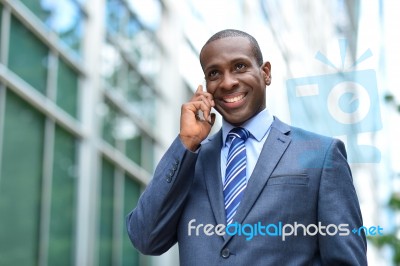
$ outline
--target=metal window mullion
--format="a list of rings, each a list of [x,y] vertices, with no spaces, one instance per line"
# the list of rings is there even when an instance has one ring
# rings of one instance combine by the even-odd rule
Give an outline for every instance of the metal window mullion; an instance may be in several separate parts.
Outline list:
[[[10,10],[7,6],[3,6],[2,14],[1,19],[2,19],[1,24],[2,25],[1,32],[0,40],[1,44],[0,57],[0,63],[7,65],[8,59],[9,36],[10,26]],[[4,154],[3,147],[4,125],[6,105],[6,98],[7,92],[5,84],[0,84],[0,183],[1,185],[2,158],[3,152]]]
[[[56,103],[57,97],[57,89],[58,83],[57,85],[58,69],[58,56],[51,51],[49,53],[48,67],[47,86],[46,93],[47,97],[55,103]]]
[[[10,70],[0,64],[0,80],[4,82],[7,87],[18,95],[23,99],[29,103],[39,111],[49,117],[53,118],[55,121],[69,132],[76,136],[83,138],[84,136],[82,125],[64,111],[57,107],[55,103],[48,99],[38,92],[27,83]]]
[[[98,150],[109,160],[125,171],[130,176],[134,177],[134,180],[144,185],[148,185],[151,179],[151,175],[146,170],[142,168],[134,162],[129,159],[122,153],[104,141],[100,141],[98,144]]]
[[[51,212],[52,183],[53,175],[54,150],[55,136],[55,122],[51,119],[47,117],[45,124],[44,144],[43,167],[43,178],[42,182],[41,203],[40,216],[39,243],[39,247],[38,266],[47,266],[48,262],[49,244],[50,234]]]
[[[0,84],[0,188],[1,186],[1,180],[2,174],[1,176],[2,168],[2,157],[4,152],[3,150],[3,146],[4,126],[5,115],[6,97],[6,89],[4,85],[2,84]]]
[[[113,235],[112,244],[113,242],[112,249],[112,265],[122,265],[122,249],[123,229],[122,227],[124,223],[121,220],[123,216],[124,192],[124,171],[120,168],[116,166],[114,176],[114,201],[113,208],[114,206],[113,219]]]
[[[135,61],[130,55],[130,51],[126,51],[121,45],[118,41],[118,38],[108,35],[107,38],[110,44],[115,47],[119,52],[126,63],[136,72],[137,72],[144,84],[146,84],[158,98],[162,98],[164,96],[160,93],[159,89],[156,89],[156,85],[151,81],[141,72],[140,68]]]
[[[7,6],[3,6],[2,18],[1,25],[2,25],[1,32],[1,37],[0,41],[1,43],[0,58],[0,62],[5,65],[9,64],[8,63],[8,58],[9,42],[11,18],[11,11],[9,7]]]
[[[76,215],[77,226],[74,253],[75,258],[74,265],[94,266],[98,260],[98,256],[99,237],[97,229],[100,224],[98,217],[100,204],[99,202],[100,194],[98,193],[101,181],[101,157],[97,147],[97,141],[101,133],[99,125],[99,119],[96,111],[101,100],[101,93],[98,89],[100,86],[99,61],[100,59],[101,45],[104,39],[105,24],[104,17],[106,0],[92,0],[82,3],[86,11],[87,19],[84,26],[85,33],[82,37],[82,68],[86,71],[85,76],[80,76],[79,85],[78,109],[82,128],[85,133],[84,137],[79,141],[78,162],[79,174],[78,191]]]
[[[137,127],[147,135],[157,144],[161,144],[160,141],[152,131],[147,125],[147,124],[142,121],[144,120],[128,109],[128,104],[124,99],[120,99],[120,98],[113,95],[112,92],[103,89],[103,92],[106,99],[115,107],[125,115],[129,117]]]
[[[47,117],[45,122],[44,145],[43,168],[43,174],[41,199],[40,220],[39,248],[38,265],[41,266],[47,266],[48,262],[49,244],[50,235],[51,213],[52,182],[53,172],[54,153],[55,131],[55,121],[52,119]],[[58,63],[56,55],[55,56],[50,49],[47,64],[48,73],[47,77],[46,92],[47,97],[55,102],[56,97],[57,75]]]

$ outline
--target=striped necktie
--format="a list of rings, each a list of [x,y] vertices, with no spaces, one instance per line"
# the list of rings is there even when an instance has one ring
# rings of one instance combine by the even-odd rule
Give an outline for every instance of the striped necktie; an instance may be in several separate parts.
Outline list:
[[[223,189],[227,224],[232,223],[233,219],[239,205],[245,189],[247,184],[246,173],[246,155],[245,142],[250,134],[246,129],[240,127],[236,127],[230,131],[227,137],[232,139],[228,154],[226,167],[226,171],[224,185]]]

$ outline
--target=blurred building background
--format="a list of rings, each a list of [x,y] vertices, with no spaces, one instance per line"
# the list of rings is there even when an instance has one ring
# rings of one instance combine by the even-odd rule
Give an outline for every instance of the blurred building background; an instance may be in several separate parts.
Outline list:
[[[176,246],[160,257],[142,256],[131,246],[124,225],[125,216],[134,207],[141,192],[149,182],[155,166],[169,144],[178,135],[180,107],[204,79],[198,60],[198,54],[203,44],[213,33],[226,28],[235,28],[249,32],[258,40],[266,60],[271,61],[273,81],[268,90],[267,107],[285,122],[313,127],[309,129],[327,128],[329,134],[343,139],[349,147],[355,143],[376,147],[379,153],[348,152],[366,226],[381,225],[386,233],[393,233],[396,241],[399,216],[387,206],[390,198],[400,192],[400,142],[399,111],[400,101],[399,80],[400,39],[395,28],[400,22],[400,2],[393,0],[336,0],[322,1],[300,0],[145,0],[0,0],[0,265],[81,265],[179,265]],[[298,104],[293,111],[288,80],[343,73],[369,49],[372,54],[351,71],[372,70],[378,96],[370,98],[376,114],[369,122],[377,126],[368,129],[352,128],[342,135],[318,112],[330,104],[324,101],[309,105]],[[378,249],[370,243],[368,250],[369,265],[391,265],[395,251],[389,244]],[[307,116],[299,120],[293,113],[305,111]],[[340,47],[346,47],[347,56],[343,58]],[[356,161],[363,155],[364,162]]]

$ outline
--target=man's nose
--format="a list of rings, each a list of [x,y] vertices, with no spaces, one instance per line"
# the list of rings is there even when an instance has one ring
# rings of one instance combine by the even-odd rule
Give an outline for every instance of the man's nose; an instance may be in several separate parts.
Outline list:
[[[224,89],[229,90],[234,88],[238,86],[239,82],[236,76],[232,73],[224,73],[222,83],[221,81],[220,87]]]

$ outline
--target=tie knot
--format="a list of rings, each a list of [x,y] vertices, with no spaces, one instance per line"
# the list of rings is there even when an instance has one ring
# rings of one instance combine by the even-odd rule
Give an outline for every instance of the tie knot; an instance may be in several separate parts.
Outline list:
[[[250,135],[249,131],[244,128],[240,127],[235,127],[237,128],[233,128],[228,134],[228,137],[235,138],[239,138],[243,140],[244,141],[248,140],[247,139]]]

